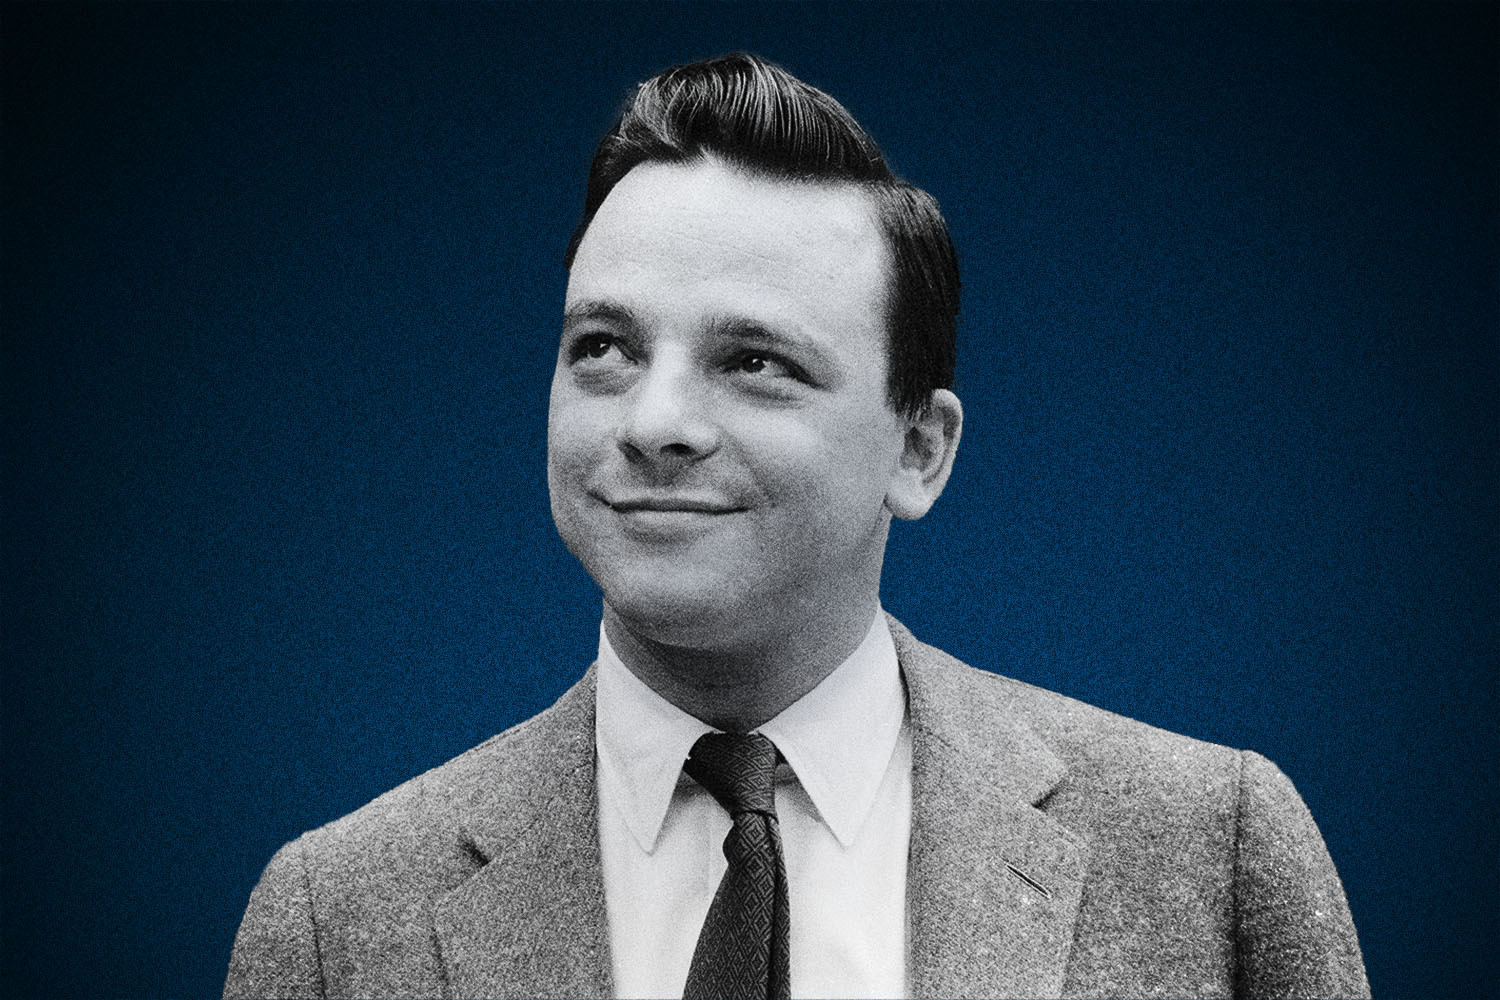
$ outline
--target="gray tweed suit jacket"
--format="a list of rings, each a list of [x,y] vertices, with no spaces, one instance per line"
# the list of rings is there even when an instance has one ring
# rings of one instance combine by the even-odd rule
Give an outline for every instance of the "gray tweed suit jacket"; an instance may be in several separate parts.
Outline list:
[[[1310,814],[1287,779],[1263,757],[1170,734],[1025,684],[971,669],[891,622],[908,691],[913,743],[913,810],[909,868],[910,985],[915,997],[1162,996],[1369,996],[1360,951],[1340,881]],[[231,956],[225,997],[581,997],[610,995],[608,940],[597,834],[594,770],[594,675],[592,670],[549,710],[279,850],[254,890]]]

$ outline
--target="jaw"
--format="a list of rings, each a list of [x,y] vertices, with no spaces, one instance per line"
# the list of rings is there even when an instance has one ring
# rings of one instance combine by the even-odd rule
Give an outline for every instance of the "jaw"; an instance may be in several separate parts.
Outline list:
[[[880,517],[864,538],[826,550],[814,544],[814,537],[778,538],[764,525],[755,524],[753,514],[736,514],[717,519],[714,529],[661,536],[626,527],[614,532],[582,532],[570,547],[604,592],[606,605],[621,624],[644,641],[706,657],[752,658],[758,655],[815,658],[824,634],[840,634],[844,622],[857,617],[864,628],[876,609],[889,516]]]
[[[605,629],[621,661],[640,679],[676,707],[720,729],[745,731],[766,722],[815,687],[860,644],[878,608],[879,552],[871,565],[849,573],[834,593],[823,576],[804,582],[803,589],[763,592],[744,581],[732,584],[723,576],[712,579],[677,578],[669,589],[660,578],[631,582],[626,574],[613,578],[594,573],[605,593]]]
[[[691,716],[725,732],[749,732],[772,719],[820,684],[858,645],[868,631],[876,607],[833,628],[786,634],[780,646],[765,646],[753,638],[745,645],[727,643],[722,633],[712,633],[706,642],[702,631],[687,636],[673,635],[687,630],[639,629],[639,621],[626,618],[606,601],[604,623],[611,646],[627,669],[664,699]],[[804,641],[810,633],[816,636],[820,648],[813,649]]]

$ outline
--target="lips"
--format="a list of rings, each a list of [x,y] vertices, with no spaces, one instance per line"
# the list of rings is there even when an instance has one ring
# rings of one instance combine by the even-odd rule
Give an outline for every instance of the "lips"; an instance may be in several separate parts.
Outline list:
[[[652,513],[727,514],[739,512],[745,509],[716,498],[670,495],[629,495],[618,497],[598,497],[608,506],[620,513]]]

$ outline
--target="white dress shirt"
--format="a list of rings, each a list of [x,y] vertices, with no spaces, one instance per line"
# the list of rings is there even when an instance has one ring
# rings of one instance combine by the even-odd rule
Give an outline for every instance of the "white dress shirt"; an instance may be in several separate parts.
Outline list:
[[[906,995],[906,876],[911,814],[911,743],[897,657],[884,614],[878,612],[865,638],[851,656],[809,693],[755,731],[772,739],[790,766],[779,768],[775,793],[789,885],[790,921],[790,982],[792,997],[896,997]],[[682,773],[681,767],[697,737],[714,729],[672,705],[637,678],[620,662],[601,626],[598,662],[596,743],[598,756],[599,831],[614,984],[617,997],[681,997],[701,927],[727,864],[721,848],[732,821],[711,795]]]

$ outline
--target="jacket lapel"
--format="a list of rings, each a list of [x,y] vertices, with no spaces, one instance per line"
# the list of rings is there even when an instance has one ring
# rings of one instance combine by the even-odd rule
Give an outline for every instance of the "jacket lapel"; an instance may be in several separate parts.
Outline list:
[[[1011,712],[1001,681],[981,676],[941,652],[918,642],[893,619],[891,627],[907,684],[913,743],[912,833],[908,873],[910,944],[909,979],[913,997],[1039,997],[1060,995],[1088,858],[1083,842],[1037,807],[1062,778],[1064,765],[1029,727]]]
[[[611,994],[604,895],[598,843],[594,745],[595,674],[592,670],[551,709],[498,740],[495,771],[470,797],[463,814],[461,848],[483,863],[478,872],[436,903],[434,928],[451,995],[465,997],[607,996]]]
[[[917,642],[894,618],[891,625],[908,690],[913,743],[913,801],[908,883],[911,995],[956,997],[1057,996],[1061,990],[1086,868],[1086,846],[1039,807],[1063,776],[1064,766],[1037,735],[1010,711],[1001,682],[979,676],[940,651]],[[462,813],[460,847],[483,866],[434,905],[434,933],[452,995],[470,997],[612,996],[603,883],[598,847],[594,744],[595,675],[592,670],[550,710],[497,740],[494,770],[469,793]]]

